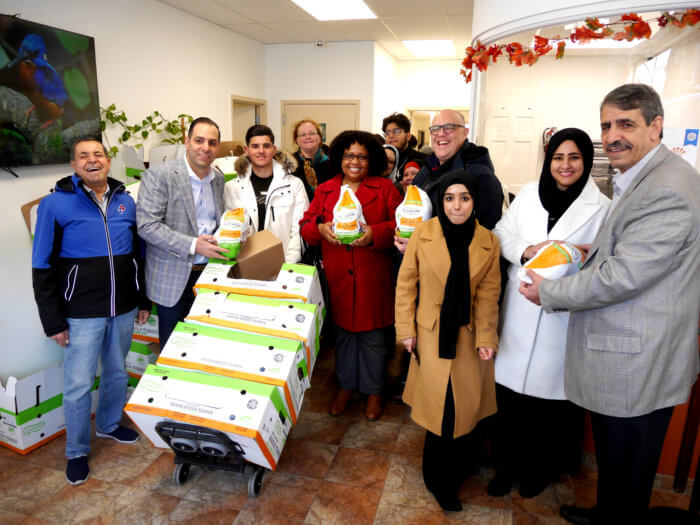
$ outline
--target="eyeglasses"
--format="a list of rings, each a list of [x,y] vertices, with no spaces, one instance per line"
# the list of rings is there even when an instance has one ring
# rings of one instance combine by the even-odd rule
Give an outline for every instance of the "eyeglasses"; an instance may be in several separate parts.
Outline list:
[[[396,136],[402,133],[406,133],[403,129],[399,128],[393,128],[395,129],[387,130],[383,133],[385,137],[388,137],[392,135]]]
[[[368,162],[369,158],[368,154],[367,156],[362,154],[358,155],[350,153],[346,153],[344,154],[343,155],[343,160],[348,161],[346,162],[351,162],[356,159],[360,162],[364,163]]]
[[[314,132],[303,133],[298,135],[297,134],[297,138],[301,138],[314,137],[318,135],[318,133],[314,131]]]
[[[442,125],[433,125],[427,128],[432,135],[437,135],[442,128],[445,134],[453,134],[455,127],[465,128],[467,126],[453,123],[447,123]]]

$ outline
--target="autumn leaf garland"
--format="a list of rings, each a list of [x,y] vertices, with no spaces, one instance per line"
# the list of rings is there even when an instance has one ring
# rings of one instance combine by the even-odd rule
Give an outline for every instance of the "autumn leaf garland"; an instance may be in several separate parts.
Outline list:
[[[556,44],[556,59],[563,59],[567,39],[573,42],[586,43],[595,40],[610,38],[617,41],[650,38],[651,34],[651,26],[636,13],[623,14],[619,22],[611,24],[602,24],[598,18],[589,18],[585,20],[585,25],[575,28],[567,38],[557,36],[550,39],[538,36],[534,36],[534,46],[531,48],[516,42],[505,44],[495,44],[487,47],[477,41],[476,46],[467,48],[460,73],[468,84],[472,79],[472,66],[476,67],[480,71],[486,71],[491,63],[496,63],[498,58],[505,52],[508,56],[510,63],[518,67],[524,65],[532,66],[537,62],[538,58],[547,54],[554,49],[552,44]],[[694,26],[700,22],[700,9],[691,8],[674,15],[665,12],[655,20],[661,28],[669,24],[681,28],[688,26]],[[623,31],[615,32],[612,26],[623,24]]]

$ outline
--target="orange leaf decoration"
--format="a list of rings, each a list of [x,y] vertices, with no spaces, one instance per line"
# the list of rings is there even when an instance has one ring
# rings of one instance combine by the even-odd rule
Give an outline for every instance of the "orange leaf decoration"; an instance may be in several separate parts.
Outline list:
[[[565,45],[566,47],[566,42],[561,40],[558,44],[557,51],[555,58],[558,59],[562,59],[564,55]]]
[[[585,20],[586,26],[590,29],[595,31],[604,27],[597,18],[589,18]]]
[[[638,15],[634,13],[629,13],[621,16],[620,21],[628,21],[643,22],[642,18]]]
[[[682,21],[686,22],[688,25],[693,26],[700,22],[700,9],[689,9],[682,15]]]

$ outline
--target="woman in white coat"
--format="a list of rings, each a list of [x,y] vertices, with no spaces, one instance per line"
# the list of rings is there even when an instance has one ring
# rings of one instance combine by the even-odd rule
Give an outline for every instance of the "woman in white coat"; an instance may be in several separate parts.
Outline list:
[[[519,294],[517,270],[548,241],[557,240],[579,245],[591,243],[604,220],[609,203],[590,176],[594,153],[592,143],[587,133],[575,128],[568,128],[555,133],[547,148],[540,179],[524,186],[493,230],[501,244],[501,254],[511,263],[502,307],[500,343],[495,365],[498,410],[495,439],[497,474],[488,486],[489,495],[498,496],[509,493],[514,482],[519,482],[521,497],[535,497],[564,471],[577,471],[580,460],[583,425],[583,410],[566,400],[564,389],[564,362],[569,314],[565,312],[548,314]]]
[[[265,126],[252,126],[266,135],[258,135],[256,130],[247,137],[246,154],[237,158],[234,164],[238,177],[226,183],[224,191],[224,205],[226,210],[244,207],[251,227],[250,234],[266,229],[273,233],[282,243],[287,264],[301,261],[302,245],[299,230],[299,222],[309,205],[308,197],[301,180],[292,174],[298,165],[294,157],[274,148],[272,131]],[[271,168],[272,178],[263,195],[257,195],[252,180],[252,173],[256,170],[256,175],[264,177]],[[259,224],[261,216],[264,216],[264,225]],[[255,161],[251,162],[250,155],[255,156]]]

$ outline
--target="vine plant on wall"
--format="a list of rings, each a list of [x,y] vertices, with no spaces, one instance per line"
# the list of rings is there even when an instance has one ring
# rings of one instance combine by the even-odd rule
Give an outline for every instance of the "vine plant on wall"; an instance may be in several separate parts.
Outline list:
[[[585,20],[585,25],[574,29],[568,37],[557,36],[552,38],[534,36],[534,44],[531,48],[514,41],[508,44],[494,44],[487,48],[478,41],[475,47],[467,47],[460,74],[465,77],[466,84],[472,81],[472,66],[483,72],[505,52],[509,58],[509,62],[519,67],[525,64],[532,66],[537,62],[538,58],[547,54],[556,47],[556,59],[563,59],[567,39],[572,42],[587,43],[592,40],[611,39],[619,41],[625,40],[630,41],[637,39],[649,39],[652,33],[649,23],[637,14],[631,13],[620,16],[620,21],[608,24],[601,23],[598,18],[589,18]],[[661,28],[669,25],[681,28],[697,25],[700,20],[700,9],[691,8],[672,14],[667,11],[655,19]],[[614,26],[622,26],[620,31],[615,32]]]

